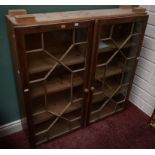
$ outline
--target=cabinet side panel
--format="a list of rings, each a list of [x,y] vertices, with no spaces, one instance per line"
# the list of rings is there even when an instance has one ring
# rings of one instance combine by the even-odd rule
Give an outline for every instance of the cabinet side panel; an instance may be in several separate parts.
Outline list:
[[[25,42],[24,37],[25,33],[22,28],[18,27],[14,29],[15,34],[16,44],[16,48],[18,59],[19,68],[21,81],[22,89],[21,91],[23,95],[22,94],[23,99],[23,103],[25,111],[25,113],[27,124],[29,135],[28,134],[30,141],[31,147],[34,147],[35,142],[34,135],[34,129],[32,116],[31,103],[31,99],[29,90],[29,84],[28,73],[26,57],[24,51],[25,53]]]
[[[18,98],[18,103],[20,112],[20,116],[22,121],[22,127],[25,128],[26,128],[25,117],[25,113],[23,103],[24,102],[23,99],[23,95],[22,91],[23,89],[22,90],[21,80],[19,68],[19,64],[17,52],[16,45],[15,35],[14,31],[14,27],[13,25],[7,17],[6,18],[7,28],[8,32],[9,44],[10,44],[11,54],[13,66],[14,75],[15,77],[16,87]]]
[[[15,28],[13,24],[11,23],[9,19],[6,18],[7,25],[8,31],[8,35],[11,49],[11,53],[13,65],[14,74],[15,78],[16,86],[18,97],[18,101],[20,113],[21,118],[22,122],[22,126],[27,136],[29,137],[32,148],[34,145],[34,138],[32,122],[31,113],[30,103],[29,92],[24,93],[24,89],[26,88],[25,84],[27,83],[25,79],[27,77],[25,76],[27,71],[26,70],[23,66],[24,66],[25,62],[23,58],[24,58],[22,54],[23,54],[22,42],[23,42],[21,33],[18,33],[18,28]]]

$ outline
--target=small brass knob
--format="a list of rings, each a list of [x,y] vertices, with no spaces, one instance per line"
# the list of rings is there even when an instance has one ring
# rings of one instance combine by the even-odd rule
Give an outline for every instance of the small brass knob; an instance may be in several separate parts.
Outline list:
[[[88,93],[89,91],[86,87],[84,90],[85,93]]]
[[[95,90],[95,88],[93,86],[90,88],[93,93]]]

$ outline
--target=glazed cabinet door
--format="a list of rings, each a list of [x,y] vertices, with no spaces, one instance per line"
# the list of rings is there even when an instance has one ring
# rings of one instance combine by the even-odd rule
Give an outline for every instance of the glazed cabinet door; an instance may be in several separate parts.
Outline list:
[[[131,85],[132,76],[137,62],[137,56],[139,55],[139,51],[143,35],[143,32],[145,28],[145,19],[133,18],[124,18],[120,19],[111,19],[103,21],[99,21],[98,25],[98,31],[96,35],[97,37],[97,46],[94,53],[94,57],[96,57],[94,64],[92,73],[93,77],[91,87],[92,94],[91,99],[89,119],[90,123],[115,113],[123,109],[126,99],[128,95],[129,86]]]
[[[22,56],[25,62],[24,66],[27,73],[23,73],[25,81],[25,90],[30,91],[27,96],[29,99],[29,103],[24,103],[30,105],[26,107],[28,109],[29,113],[28,119],[32,127],[35,141],[36,144],[43,142],[56,137],[63,134],[81,127],[83,120],[84,109],[83,108],[85,105],[87,95],[84,93],[84,89],[87,89],[88,66],[89,62],[90,50],[90,44],[92,31],[93,22],[80,22],[76,23],[70,23],[47,26],[30,27],[18,29],[16,34],[21,37],[17,39],[20,46],[20,52],[24,52]]]

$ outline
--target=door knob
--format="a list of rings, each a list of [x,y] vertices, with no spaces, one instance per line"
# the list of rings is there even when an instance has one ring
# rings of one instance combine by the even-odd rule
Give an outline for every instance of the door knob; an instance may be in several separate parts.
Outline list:
[[[93,93],[95,89],[95,88],[93,86],[90,88]]]
[[[84,90],[85,93],[88,93],[89,91],[86,87]]]

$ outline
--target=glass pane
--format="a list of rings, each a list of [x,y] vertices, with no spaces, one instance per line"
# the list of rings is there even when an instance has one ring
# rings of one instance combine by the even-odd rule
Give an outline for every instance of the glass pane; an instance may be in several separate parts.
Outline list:
[[[140,34],[141,34],[144,26],[144,23],[142,22],[136,22],[134,23],[134,27],[133,34],[139,33]]]
[[[74,70],[73,77],[73,85],[72,89],[73,93],[73,99],[77,100],[83,98],[84,83],[83,79],[84,79],[85,74],[85,70]]]
[[[43,51],[38,51],[40,52],[34,52],[30,53],[27,55],[28,67],[29,72],[30,80],[37,79],[38,77],[43,78],[45,75],[56,62],[54,59],[53,59]]]
[[[138,46],[140,42],[140,36],[138,35],[134,36],[131,36],[131,37],[124,46],[125,47],[121,49],[121,52],[125,58],[126,59],[136,58],[137,54]]]
[[[39,33],[32,33],[34,34],[25,35],[25,47],[26,51],[38,49],[41,49],[42,47],[41,38],[41,34]]]
[[[67,31],[60,30],[62,31],[58,30],[60,31],[53,31],[44,33],[44,46],[45,50],[46,50],[56,58],[59,59],[62,57],[72,44],[72,40],[73,32],[72,30],[65,30]]]
[[[135,64],[139,45],[142,31],[143,23],[131,22],[132,23],[110,24],[102,24],[100,32],[100,38],[98,46],[98,53],[96,67],[95,78],[93,82],[93,85],[95,89],[93,96],[90,115],[90,123],[98,119],[105,117],[121,110],[124,108],[125,103],[131,78]]]
[[[103,103],[102,101],[102,106],[98,106],[94,111],[95,106],[93,103],[92,110],[90,116],[90,122],[93,122],[97,120],[105,117],[110,115],[114,113],[116,108],[116,104],[114,102],[110,101],[106,101]],[[96,107],[98,103],[99,104],[98,102],[96,105]]]
[[[109,59],[110,59],[114,52],[114,50],[112,50],[104,53],[100,53],[100,55],[97,59],[97,65],[104,64],[106,64]]]
[[[100,32],[100,37],[101,39],[110,38],[110,37],[112,33],[112,29],[113,29],[112,25],[102,25]]]
[[[122,102],[116,105],[116,112],[118,112],[124,110],[125,106],[125,102]]]
[[[130,85],[122,85],[119,89],[116,94],[112,96],[112,100],[116,102],[118,104],[124,102],[126,98],[128,87]]]
[[[122,83],[124,84],[128,84],[130,82],[131,76],[132,76],[134,67],[136,63],[136,59],[129,59],[131,60],[127,60],[126,63],[124,75]]]
[[[75,43],[83,42],[87,42],[88,40],[88,33],[87,28],[83,28],[81,29],[77,29],[73,30],[75,31],[75,37],[74,35],[75,39]]]
[[[81,125],[81,113],[83,105],[83,94],[85,73],[86,65],[86,61],[88,45],[88,32],[87,28],[80,28],[82,29],[64,30],[56,31],[52,31],[34,35],[33,39],[37,40],[39,44],[38,46],[29,47],[30,42],[29,37],[25,37],[26,46],[27,46],[26,51],[28,64],[30,84],[30,89],[32,100],[32,105],[33,119],[35,127],[35,134],[36,142],[39,143],[55,137],[80,127]]]
[[[112,38],[113,40],[118,41],[122,41],[123,42],[130,34],[132,30],[132,27],[133,23],[122,23],[124,24],[119,24],[113,25]]]

